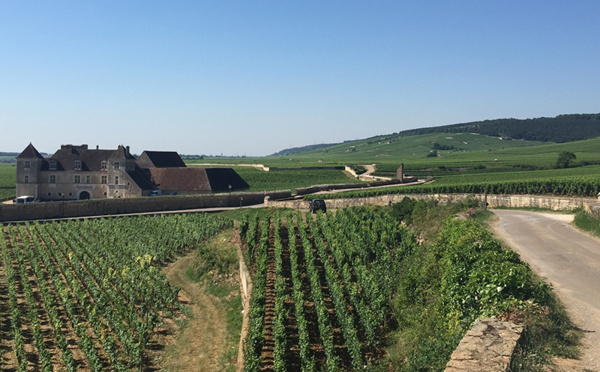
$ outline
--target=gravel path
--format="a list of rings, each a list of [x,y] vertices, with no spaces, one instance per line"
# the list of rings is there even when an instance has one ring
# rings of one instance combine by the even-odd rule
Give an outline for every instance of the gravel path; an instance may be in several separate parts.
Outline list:
[[[571,318],[584,332],[584,336],[580,366],[572,370],[600,371],[600,241],[578,230],[571,225],[574,215],[543,213],[509,210],[493,210],[499,218],[493,226],[498,236],[518,253],[524,261],[528,262],[534,271],[547,279],[563,302]]]

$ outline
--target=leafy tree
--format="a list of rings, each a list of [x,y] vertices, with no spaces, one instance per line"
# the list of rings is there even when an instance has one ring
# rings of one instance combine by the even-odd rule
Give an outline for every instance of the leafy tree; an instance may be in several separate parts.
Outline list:
[[[414,208],[416,204],[416,200],[408,197],[404,197],[402,201],[398,203],[393,204],[392,207],[391,215],[399,220],[404,220],[407,225],[411,224],[412,220],[412,215]]]
[[[433,145],[433,149],[436,150],[455,150],[456,148],[452,145],[441,145],[437,142],[434,142]]]
[[[564,152],[560,152],[556,163],[556,168],[568,168],[571,164],[572,161],[576,159],[576,155],[574,153],[566,151],[562,151]]]

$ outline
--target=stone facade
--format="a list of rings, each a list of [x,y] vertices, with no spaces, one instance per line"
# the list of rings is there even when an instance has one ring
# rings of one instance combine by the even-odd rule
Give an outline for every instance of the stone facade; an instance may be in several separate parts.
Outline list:
[[[129,146],[120,146],[115,150],[89,149],[87,145],[65,145],[49,158],[45,158],[30,144],[17,158],[17,171],[16,196],[32,196],[41,201],[53,201],[107,198],[126,198],[150,195],[153,190],[162,190],[167,193],[190,194],[233,191],[249,188],[248,184],[234,171],[228,168],[188,168],[176,152],[144,152],[138,161],[130,152]],[[169,190],[164,190],[161,184],[168,185]],[[233,187],[224,190],[222,184]]]
[[[70,145],[64,145],[51,157],[47,159],[42,157],[31,144],[17,157],[17,173],[16,196],[31,195],[42,201],[77,200],[96,198],[122,198],[140,196],[144,195],[145,191],[135,179],[136,165],[136,160],[129,152],[129,148],[119,146],[117,150],[90,150],[87,145],[76,146]]]

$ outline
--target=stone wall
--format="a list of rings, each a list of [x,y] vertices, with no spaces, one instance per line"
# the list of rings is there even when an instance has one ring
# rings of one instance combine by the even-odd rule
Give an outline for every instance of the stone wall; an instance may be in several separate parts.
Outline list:
[[[337,184],[316,185],[304,188],[295,188],[295,195],[303,195],[310,194],[323,191],[338,190],[347,189],[358,189],[372,187],[398,184],[401,182],[398,180],[391,180],[387,181],[374,181],[366,183]]]
[[[453,353],[445,369],[446,372],[506,371],[517,343],[521,335],[523,328],[521,325],[517,325],[511,322],[503,321],[493,318],[483,318],[476,321],[473,327],[463,338],[458,346]]]
[[[526,208],[545,208],[553,210],[573,210],[579,208],[583,208],[589,211],[595,210],[599,208],[600,204],[598,200],[594,198],[579,198],[546,196],[524,195],[506,195],[462,194],[394,194],[360,198],[336,199],[326,199],[327,209],[333,209],[363,205],[386,205],[399,202],[405,197],[409,197],[415,199],[433,199],[442,202],[453,202],[471,199],[478,200],[483,203],[487,200],[488,207],[492,208],[497,207]],[[299,209],[308,209],[308,201],[302,200],[291,200],[287,201],[271,201],[269,206]]]
[[[263,204],[265,195],[272,199],[287,198],[291,196],[290,190],[264,193],[242,193],[199,195],[127,198],[123,199],[95,199],[79,201],[67,201],[24,204],[6,204],[0,205],[0,222],[79,217],[151,212],[184,210],[204,208],[232,207]]]

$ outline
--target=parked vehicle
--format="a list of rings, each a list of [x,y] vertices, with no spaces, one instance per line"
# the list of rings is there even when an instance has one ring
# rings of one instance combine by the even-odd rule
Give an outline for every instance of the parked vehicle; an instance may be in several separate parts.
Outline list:
[[[163,194],[162,190],[153,190],[150,194],[150,196],[159,196],[163,195]]]
[[[326,204],[324,200],[322,199],[315,199],[309,202],[309,210],[313,213],[315,213],[320,210],[324,213],[326,213]]]
[[[18,197],[14,200],[16,204],[25,204],[30,203],[37,202],[37,201],[34,196],[21,196],[19,197]]]

